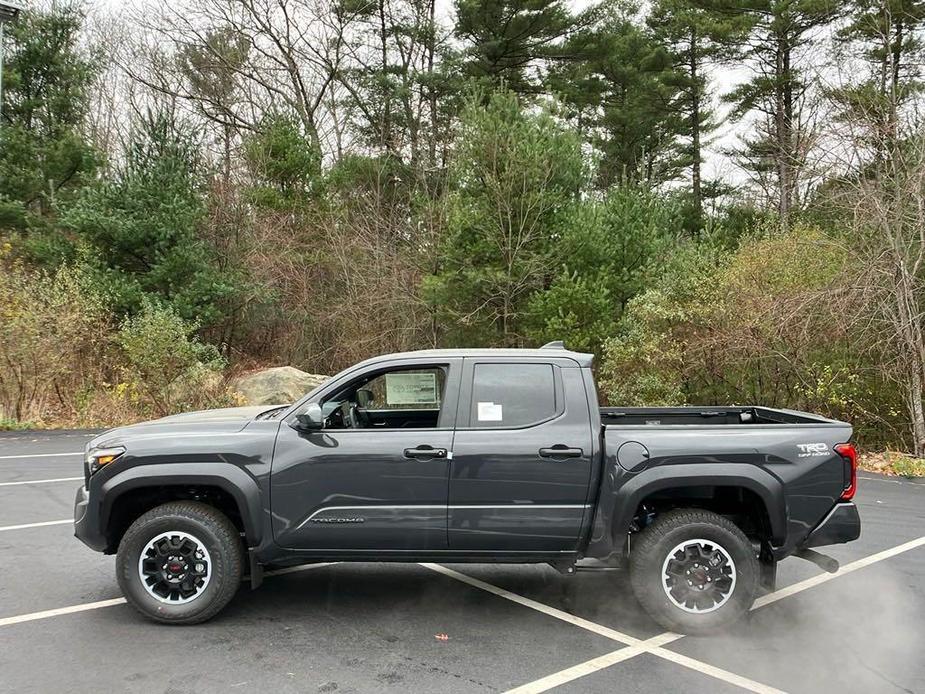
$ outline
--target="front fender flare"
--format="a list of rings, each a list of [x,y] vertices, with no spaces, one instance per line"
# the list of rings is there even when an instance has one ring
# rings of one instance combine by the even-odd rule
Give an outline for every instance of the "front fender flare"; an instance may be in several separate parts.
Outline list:
[[[240,467],[227,463],[160,463],[155,466],[143,465],[127,469],[114,475],[102,484],[101,528],[107,527],[114,502],[124,493],[138,488],[185,485],[204,485],[217,487],[230,494],[237,504],[243,524],[248,547],[257,547],[263,539],[262,511],[263,507],[260,490],[256,481]]]

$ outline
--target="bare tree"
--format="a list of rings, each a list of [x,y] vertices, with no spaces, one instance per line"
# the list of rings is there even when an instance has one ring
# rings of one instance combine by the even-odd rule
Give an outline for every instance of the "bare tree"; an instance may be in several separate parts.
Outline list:
[[[925,455],[925,409],[922,404],[925,393],[925,132],[919,132],[878,165],[875,175],[860,176],[850,194],[853,228],[859,255],[859,274],[855,288],[864,295],[871,346],[877,351],[877,361],[885,376],[900,385],[909,417],[914,453],[919,456]]]
[[[305,134],[330,153],[330,135],[338,133],[328,114],[329,95],[344,61],[346,32],[353,16],[332,0],[204,0],[198,3],[166,4],[154,15],[149,4],[140,4],[133,17],[144,37],[132,58],[122,65],[135,80],[151,89],[193,104],[205,120],[219,127],[222,133],[258,131],[263,116],[270,112],[285,112],[299,119]]]

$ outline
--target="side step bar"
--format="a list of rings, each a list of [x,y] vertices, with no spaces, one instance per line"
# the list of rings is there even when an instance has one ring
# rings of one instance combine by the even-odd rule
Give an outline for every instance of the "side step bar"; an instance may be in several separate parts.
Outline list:
[[[618,561],[614,558],[600,559],[588,557],[580,559],[576,562],[564,562],[550,563],[551,566],[564,575],[574,575],[579,572],[614,572],[626,570],[625,564]]]

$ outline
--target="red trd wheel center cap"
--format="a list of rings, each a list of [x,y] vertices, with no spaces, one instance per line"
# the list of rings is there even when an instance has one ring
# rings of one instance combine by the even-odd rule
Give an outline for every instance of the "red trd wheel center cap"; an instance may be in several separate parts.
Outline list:
[[[181,564],[177,562],[173,562],[168,565],[168,571],[175,574],[181,572],[182,568]]]

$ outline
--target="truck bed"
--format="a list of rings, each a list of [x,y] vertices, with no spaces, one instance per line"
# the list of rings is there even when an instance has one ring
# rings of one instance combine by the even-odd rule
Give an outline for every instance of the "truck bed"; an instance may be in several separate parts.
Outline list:
[[[700,406],[691,407],[668,407],[660,408],[638,407],[608,407],[600,408],[601,424],[613,426],[637,426],[641,425],[662,426],[690,425],[695,426],[738,425],[742,426],[755,425],[784,424],[788,425],[801,424],[813,425],[842,424],[824,417],[804,412],[753,406],[718,407]]]

